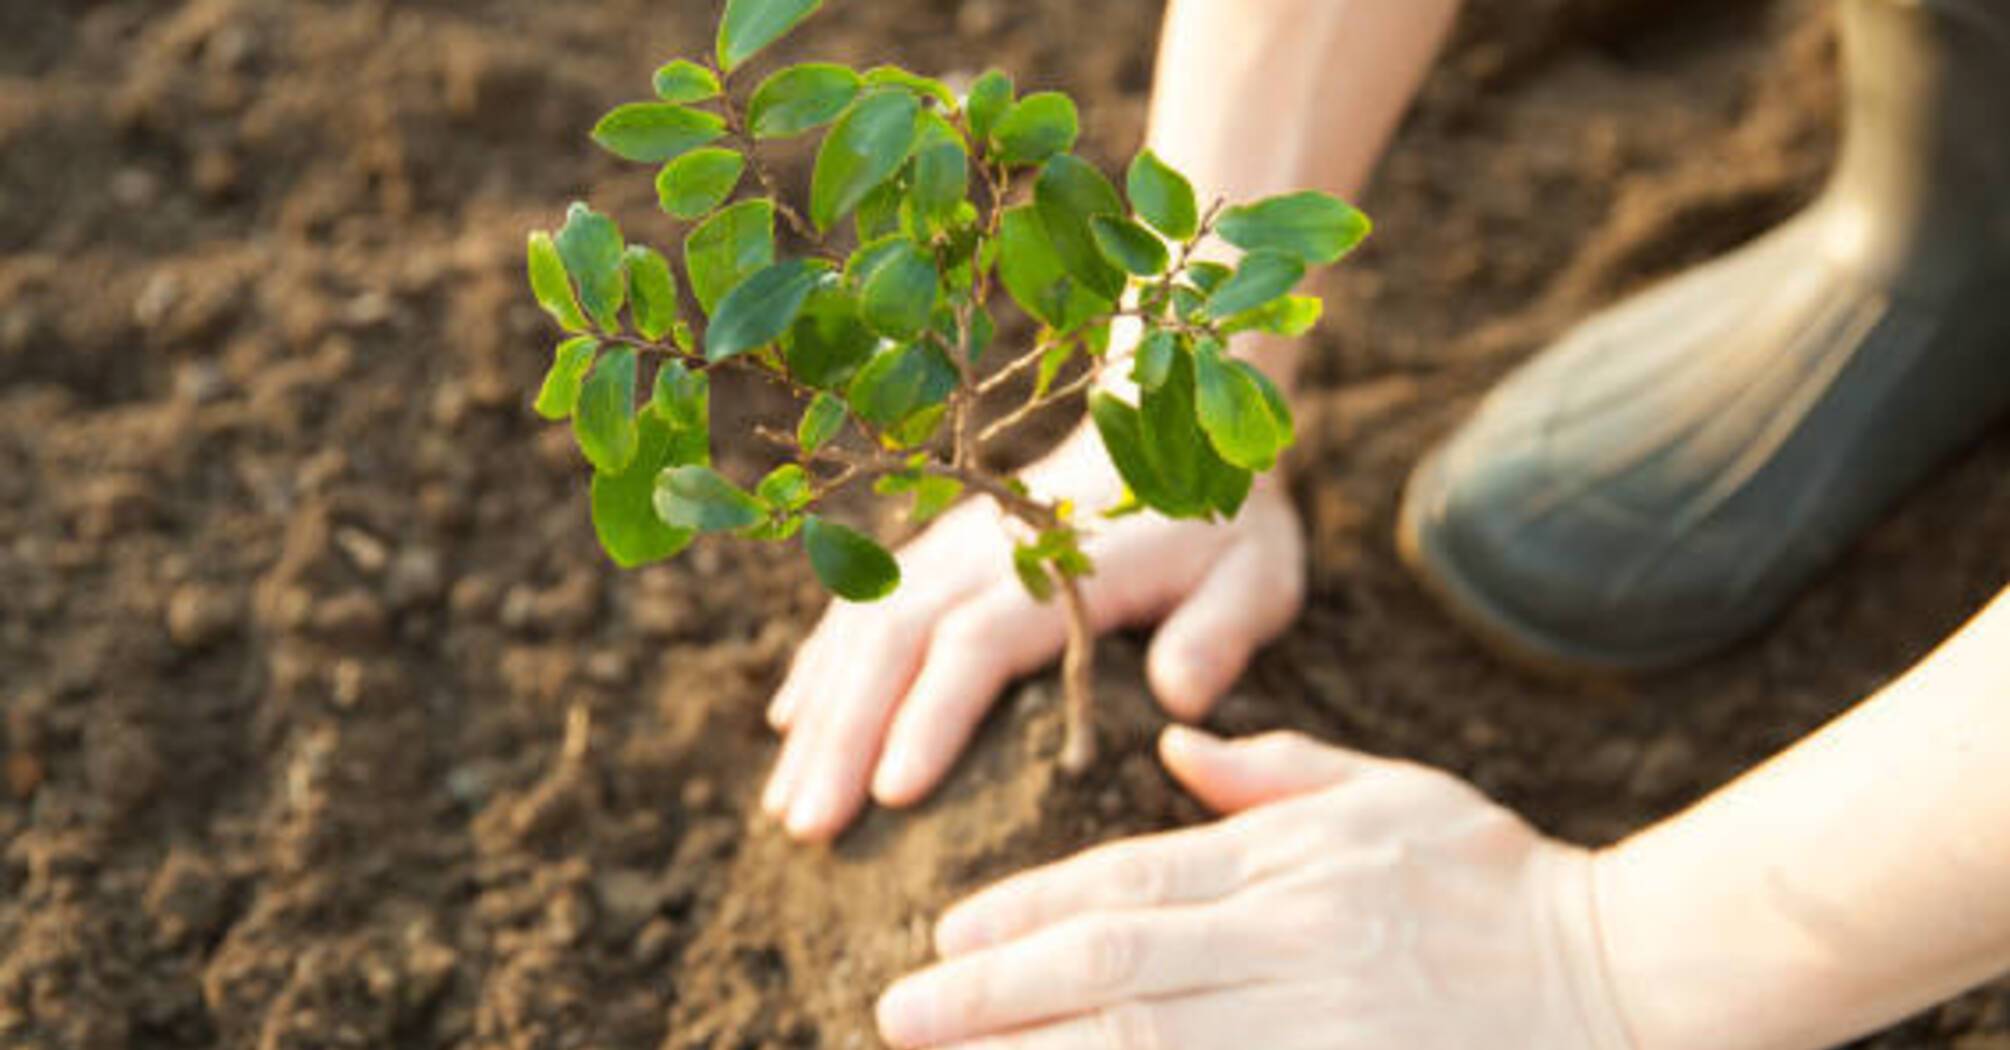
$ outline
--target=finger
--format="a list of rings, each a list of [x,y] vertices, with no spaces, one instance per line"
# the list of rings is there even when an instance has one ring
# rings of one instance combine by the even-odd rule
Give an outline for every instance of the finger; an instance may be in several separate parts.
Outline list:
[[[1242,672],[1252,654],[1283,631],[1296,615],[1302,600],[1303,581],[1298,572],[1300,560],[1266,547],[1266,536],[1231,545],[1187,599],[1176,608],[1156,632],[1148,656],[1148,675],[1155,694],[1174,717],[1190,721],[1202,718]]]
[[[869,774],[880,753],[882,740],[896,705],[917,672],[926,638],[926,625],[876,617],[848,639],[844,651],[834,657],[834,685],[827,697],[814,701],[821,708],[802,744],[807,750],[797,779],[791,787],[785,824],[790,835],[802,840],[824,840],[835,836],[863,808]]]
[[[995,583],[944,615],[934,631],[920,674],[895,716],[883,756],[874,775],[872,795],[883,804],[900,807],[918,802],[940,781],[968,741],[986,710],[1011,678],[1039,668],[1061,649],[1066,629],[1056,609],[1035,603],[1015,580]]]
[[[947,958],[1007,942],[1089,912],[1131,910],[1208,902],[1228,896],[1262,874],[1248,857],[1245,829],[1226,823],[1135,838],[1098,847],[1063,861],[1009,878],[977,893],[950,908],[937,923],[935,938],[938,952]]]
[[[1171,726],[1160,737],[1160,757],[1172,775],[1212,809],[1224,813],[1233,813],[1282,799],[1319,791],[1337,784],[1383,760],[1318,743],[1300,734],[1277,732],[1230,742],[1189,727]]]
[[[1245,984],[1266,978],[1278,967],[1274,954],[1265,948],[1266,925],[1252,916],[1227,914],[1221,907],[1186,907],[1082,916],[991,949],[951,959],[897,982],[879,1001],[877,1015],[883,1035],[896,1046],[935,1046],[1117,1006],[1124,1003]]]
[[[818,681],[821,676],[820,656],[828,647],[823,643],[838,629],[832,622],[842,607],[832,606],[820,619],[817,626],[799,648],[782,685],[777,691],[766,713],[770,726],[778,731],[785,731],[791,726],[803,695],[811,683]]]
[[[1317,984],[1259,984],[1254,986],[1124,1003],[1008,1032],[986,1033],[974,1039],[948,1044],[942,1050],[1249,1050],[1333,1050],[1366,1046],[1390,1047],[1406,1045],[1399,1037],[1376,1040],[1361,1040],[1321,995]],[[913,1047],[890,1038],[894,1046]]]

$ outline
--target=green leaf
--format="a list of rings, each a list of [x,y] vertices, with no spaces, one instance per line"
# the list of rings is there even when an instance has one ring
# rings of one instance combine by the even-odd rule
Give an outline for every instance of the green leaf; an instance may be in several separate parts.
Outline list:
[[[576,409],[585,379],[599,349],[599,342],[590,336],[577,336],[561,343],[556,349],[553,362],[544,379],[534,405],[536,413],[547,420],[560,421],[570,418]]]
[[[637,358],[632,348],[619,347],[602,354],[587,379],[579,396],[573,419],[574,433],[579,446],[598,473],[619,474],[628,468],[637,455],[639,441],[636,422],[635,395],[637,376]]]
[[[1035,207],[1055,251],[1071,275],[1100,297],[1113,301],[1121,297],[1126,286],[1126,275],[1103,257],[1089,226],[1092,216],[1120,216],[1125,209],[1121,198],[1107,179],[1090,164],[1068,153],[1052,157],[1045,165],[1035,185]]]
[[[980,142],[989,139],[998,122],[1013,105],[1014,85],[1012,78],[1000,70],[992,69],[980,76],[970,87],[967,100],[964,107],[971,132]]]
[[[1250,470],[1268,470],[1274,463],[1278,453],[1288,442],[1288,422],[1278,419],[1264,388],[1251,376],[1255,370],[1224,358],[1217,343],[1203,342],[1194,352],[1197,412],[1200,423],[1218,454],[1230,464]]]
[[[729,149],[710,147],[691,151],[664,166],[657,177],[656,187],[661,208],[674,217],[687,220],[700,218],[719,206],[738,186],[745,168],[745,161],[741,154]]]
[[[979,304],[973,306],[963,340],[963,351],[967,362],[975,366],[996,337],[996,323],[986,307]]]
[[[865,276],[860,295],[860,314],[866,325],[883,336],[894,339],[909,339],[919,334],[928,324],[936,303],[939,275],[932,257],[910,241],[900,240],[896,249],[884,256]]]
[[[793,29],[822,6],[823,0],[729,0],[722,18],[717,40],[716,55],[720,66],[728,73]]]
[[[1232,515],[1238,508],[1250,484],[1250,472],[1221,460],[1197,421],[1194,369],[1191,353],[1182,349],[1174,354],[1163,383],[1143,393],[1140,403],[1140,431],[1144,452],[1168,495],[1178,505],[1159,509],[1176,517],[1207,517],[1212,510]]]
[[[653,85],[658,98],[665,103],[679,104],[703,101],[716,97],[723,90],[720,82],[711,71],[693,62],[680,59],[668,63],[657,70],[653,78]]]
[[[611,219],[578,202],[569,207],[566,223],[555,238],[555,247],[564,267],[578,287],[584,307],[602,329],[613,333],[620,330],[619,313],[626,296],[626,279],[623,264],[625,245],[618,227]]]
[[[1153,329],[1141,340],[1134,363],[1133,378],[1142,390],[1149,392],[1156,389],[1165,382],[1172,369],[1178,350],[1176,334],[1163,329]]]
[[[867,86],[887,86],[904,88],[914,93],[934,100],[946,110],[953,111],[957,108],[957,98],[947,85],[936,79],[920,75],[894,65],[884,65],[868,71],[863,78]]]
[[[807,519],[803,533],[804,545],[816,575],[826,588],[840,597],[853,602],[870,602],[884,598],[896,589],[900,581],[899,566],[887,551],[867,537],[848,528],[811,514]]]
[[[1047,349],[1042,355],[1038,363],[1032,399],[1037,400],[1045,396],[1061,369],[1075,354],[1077,347],[1072,341],[1063,341]]]
[[[653,387],[649,410],[679,430],[696,430],[709,441],[709,378],[706,373],[692,370],[678,359],[668,359],[660,367]]]
[[[1180,173],[1166,164],[1151,150],[1145,148],[1135,157],[1127,172],[1127,190],[1133,207],[1139,216],[1168,237],[1178,241],[1187,241],[1197,234],[1199,221],[1196,197],[1191,183]]]
[[[791,376],[808,386],[824,389],[836,388],[850,378],[879,345],[880,340],[860,319],[857,300],[848,290],[836,285],[818,288],[807,301],[783,340],[784,358]]]
[[[1224,211],[1215,227],[1225,241],[1249,251],[1274,251],[1289,254],[1308,264],[1330,264],[1340,259],[1368,236],[1373,226],[1364,213],[1331,195],[1307,191],[1270,198]]]
[[[705,336],[705,355],[708,361],[719,361],[771,344],[787,331],[821,278],[821,273],[808,260],[792,260],[771,266],[744,280],[721,300]]]
[[[677,320],[677,298],[675,282],[668,263],[659,253],[645,246],[631,244],[624,254],[629,290],[628,296],[631,316],[635,329],[645,340],[656,341],[662,339]]]
[[[1015,544],[1013,554],[1013,565],[1015,573],[1024,588],[1036,602],[1044,604],[1052,600],[1055,592],[1055,584],[1046,567],[1046,560],[1037,546],[1025,544]]]
[[[999,240],[998,273],[1009,294],[1028,314],[1058,331],[1071,331],[1089,320],[1112,309],[1112,300],[1095,294],[1070,275],[1031,204],[1008,210],[1003,216]]]
[[[689,150],[712,142],[725,134],[725,124],[721,116],[672,104],[658,103],[625,103],[609,113],[593,128],[592,137],[597,144],[624,159],[639,163],[663,164]]]
[[[568,332],[582,332],[589,326],[579,306],[562,260],[550,235],[542,231],[530,233],[528,241],[528,271],[531,288],[541,307]]]
[[[897,182],[889,181],[875,188],[861,201],[853,216],[859,243],[863,245],[881,241],[900,232],[900,213],[905,199]]]
[[[1055,155],[1071,150],[1079,135],[1079,118],[1074,101],[1057,92],[1042,92],[1027,96],[1014,105],[997,121],[992,133],[999,146],[997,158],[1007,165],[1036,165]]]
[[[907,513],[909,523],[919,525],[931,520],[955,502],[963,492],[963,483],[955,479],[926,473],[916,469],[885,475],[875,482],[874,491],[880,495],[893,496],[913,494],[914,500]]]
[[[968,193],[968,154],[961,145],[954,143],[939,143],[919,150],[914,160],[913,184],[909,197],[917,214],[938,228],[949,222]]]
[[[901,344],[882,349],[852,379],[846,395],[856,415],[870,423],[881,426],[893,425],[924,409],[944,403],[955,387],[959,377],[954,365],[934,346],[927,344]]]
[[[1229,267],[1220,263],[1209,261],[1195,261],[1188,264],[1185,271],[1186,278],[1203,293],[1212,293],[1235,272]]]
[[[1323,301],[1315,296],[1291,295],[1273,301],[1261,307],[1225,318],[1219,327],[1221,334],[1228,335],[1251,330],[1258,330],[1286,337],[1299,337],[1310,331],[1323,316]]]
[[[653,411],[644,411],[637,418],[639,440],[637,456],[627,469],[618,474],[596,474],[591,482],[590,501],[592,521],[602,549],[622,568],[633,568],[671,557],[687,546],[696,533],[666,524],[655,512],[653,495],[657,478],[665,469],[687,465],[702,465],[710,457],[705,430],[679,427]]]
[[[1090,218],[1090,228],[1096,244],[1106,258],[1132,274],[1141,277],[1150,277],[1163,273],[1170,263],[1169,251],[1162,240],[1143,226],[1131,220],[1117,216],[1095,215]]]
[[[706,465],[675,467],[658,475],[653,492],[653,505],[659,518],[671,527],[707,533],[739,530],[760,524],[768,515],[761,502]]]
[[[693,293],[708,316],[714,314],[720,299],[749,276],[771,265],[774,260],[774,204],[765,198],[742,201],[717,212],[689,234],[685,242],[685,266]]]
[[[1234,274],[1211,294],[1204,307],[1208,314],[1217,318],[1230,316],[1265,305],[1285,295],[1302,280],[1305,274],[1305,265],[1297,257],[1267,250],[1253,252],[1244,258]]]
[[[805,411],[798,426],[797,435],[798,444],[807,452],[813,452],[825,444],[839,433],[847,419],[847,409],[843,400],[830,392],[826,391],[818,394]]]
[[[756,138],[775,138],[792,136],[824,125],[838,118],[860,93],[861,79],[855,71],[842,65],[826,63],[810,63],[788,67],[766,78],[755,90],[748,103],[746,123]]]
[[[894,449],[917,448],[932,439],[947,416],[949,405],[939,403],[921,408],[883,430],[881,436],[885,444]]]
[[[1105,392],[1092,393],[1089,402],[1090,414],[1106,451],[1121,477],[1136,499],[1153,509],[1172,516],[1191,515],[1191,502],[1180,498],[1165,484],[1147,450],[1141,415],[1138,409]]]
[[[810,213],[819,230],[827,230],[858,206],[870,192],[893,176],[905,161],[917,135],[918,102],[912,94],[899,89],[876,89],[861,96],[836,124],[821,144],[812,177]]]
[[[785,463],[775,468],[758,483],[755,495],[773,511],[792,513],[808,505],[814,494],[811,482],[804,468],[794,463]]]

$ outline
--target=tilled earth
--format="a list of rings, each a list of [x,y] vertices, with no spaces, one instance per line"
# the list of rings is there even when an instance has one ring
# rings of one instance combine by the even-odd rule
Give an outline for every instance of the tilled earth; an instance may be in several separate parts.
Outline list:
[[[923,956],[927,917],[976,883],[1100,839],[1199,818],[1150,762],[1134,641],[1111,643],[1104,673],[1115,755],[1088,783],[1058,783],[1044,759],[1056,731],[1049,687],[1018,692],[942,801],[910,817],[875,816],[832,851],[787,846],[749,811],[773,745],[758,712],[820,600],[804,566],[785,552],[721,543],[634,575],[602,562],[585,519],[584,469],[564,432],[539,426],[525,408],[547,356],[548,332],[521,287],[523,233],[583,194],[668,241],[645,179],[588,148],[582,132],[611,103],[641,95],[658,60],[703,45],[710,4],[509,0],[8,0],[0,3],[0,979],[0,1044],[37,1048],[870,1046],[869,1001],[888,978]],[[1563,684],[1528,677],[1492,659],[1440,614],[1395,563],[1389,526],[1404,473],[1490,382],[1589,309],[1764,230],[1813,194],[1833,154],[1834,50],[1827,6],[1815,0],[1478,0],[1368,199],[1379,238],[1333,281],[1295,487],[1313,539],[1309,612],[1255,667],[1216,721],[1230,732],[1282,725],[1456,769],[1560,835],[1601,843],[1684,806],[1900,672],[2010,577],[2010,432],[1987,441],[1918,493],[1764,639],[1698,668],[1649,680]],[[1138,142],[1160,5],[1152,0],[908,0],[847,5],[780,49],[953,74],[997,64],[1083,99],[1088,143],[1114,163]],[[2010,991],[1999,985],[1936,1010],[1865,1046],[2010,1048]]]

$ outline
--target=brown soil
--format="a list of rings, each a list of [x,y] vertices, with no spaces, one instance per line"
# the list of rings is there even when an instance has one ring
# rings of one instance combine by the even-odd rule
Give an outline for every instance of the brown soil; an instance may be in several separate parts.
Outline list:
[[[868,1003],[889,976],[923,957],[927,918],[978,882],[1097,840],[1200,817],[1150,761],[1134,640],[1108,645],[1104,674],[1113,756],[1087,784],[1058,783],[1045,760],[1058,730],[1048,685],[1017,693],[943,799],[913,817],[874,816],[833,850],[793,848],[749,813],[773,745],[758,712],[819,602],[803,565],[781,552],[722,543],[632,576],[603,564],[585,521],[582,469],[565,436],[526,412],[548,334],[520,287],[522,232],[586,192],[639,230],[660,229],[644,179],[585,148],[582,131],[607,104],[640,93],[656,60],[700,45],[711,4],[516,0],[79,0],[0,3],[0,1031],[7,1047],[846,1047],[870,1045]],[[1648,279],[1741,242],[1809,198],[1833,153],[1833,44],[1819,1],[1479,0],[1368,201],[1381,235],[1335,282],[1297,489],[1314,540],[1312,604],[1299,626],[1261,658],[1216,722],[1230,732],[1282,725],[1456,769],[1560,835],[1605,842],[1696,799],[1906,667],[2010,577],[2010,433],[1986,442],[1912,499],[1762,641],[1696,669],[1647,681],[1565,685],[1528,678],[1490,658],[1431,604],[1395,563],[1389,525],[1404,472],[1490,381],[1581,314]],[[952,72],[994,61],[1084,98],[1090,140],[1111,161],[1138,139],[1159,5],[1153,0],[913,0],[852,5],[787,48]],[[1867,1042],[1867,1046],[2010,1047],[2010,989],[1997,985]]]

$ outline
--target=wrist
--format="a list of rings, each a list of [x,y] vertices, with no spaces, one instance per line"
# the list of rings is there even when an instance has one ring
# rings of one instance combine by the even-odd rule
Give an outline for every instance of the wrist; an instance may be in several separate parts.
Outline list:
[[[1580,1037],[1571,1044],[1591,1050],[1641,1050],[1646,1045],[1638,1041],[1623,1008],[1623,1002],[1608,961],[1608,947],[1600,888],[1601,854],[1575,846],[1547,841],[1539,845],[1532,865],[1543,898],[1537,902],[1546,928],[1547,957],[1543,963],[1552,976],[1553,1002],[1560,1016],[1560,1023]]]

